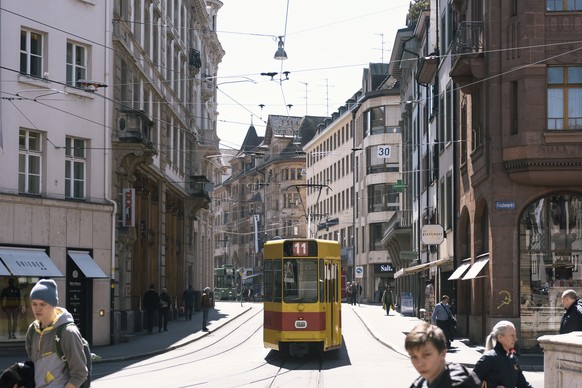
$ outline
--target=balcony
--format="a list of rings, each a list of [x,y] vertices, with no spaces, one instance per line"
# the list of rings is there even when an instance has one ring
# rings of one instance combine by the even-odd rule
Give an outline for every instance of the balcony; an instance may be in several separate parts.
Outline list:
[[[439,65],[438,54],[437,52],[426,57],[419,58],[418,66],[417,71],[416,77],[417,81],[421,84],[431,84],[436,74]]]
[[[402,240],[402,242],[410,240],[412,231],[412,212],[409,210],[402,210],[394,212],[393,216],[389,219],[383,232],[382,244],[385,245],[392,239]]]
[[[206,102],[210,100],[214,97],[215,91],[215,86],[213,81],[211,80],[203,80],[201,83],[201,88],[202,98],[204,102]]]
[[[455,36],[451,51],[451,67],[450,75],[457,84],[459,84],[465,93],[471,93],[471,85],[484,77],[483,31],[483,22],[462,22]]]
[[[189,66],[190,74],[191,76],[195,76],[199,72],[202,65],[201,60],[201,55],[199,50],[192,48],[189,51]]]
[[[202,175],[194,175],[190,176],[189,175],[188,190],[190,194],[190,199],[191,211],[194,212],[201,208],[208,209],[211,201],[210,194],[214,189],[214,184],[206,176]]]

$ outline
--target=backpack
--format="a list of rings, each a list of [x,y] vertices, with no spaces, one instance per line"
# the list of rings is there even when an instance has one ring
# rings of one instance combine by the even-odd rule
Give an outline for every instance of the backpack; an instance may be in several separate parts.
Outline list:
[[[86,359],[86,365],[88,373],[87,378],[78,388],[89,388],[91,384],[92,360],[92,354],[90,350],[89,344],[82,336],[83,349]],[[55,333],[55,339],[53,345],[53,349],[57,356],[61,359],[66,363],[66,358],[62,350],[60,343],[60,339],[63,331],[67,326],[72,325],[76,326],[74,322],[68,322],[70,323],[63,324],[57,327]],[[33,342],[32,341],[32,337],[34,334],[35,329],[31,324],[27,332],[27,338],[29,343]]]

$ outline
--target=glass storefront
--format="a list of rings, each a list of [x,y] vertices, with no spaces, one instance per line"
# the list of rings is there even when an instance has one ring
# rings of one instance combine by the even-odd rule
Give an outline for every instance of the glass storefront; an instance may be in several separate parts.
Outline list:
[[[0,299],[0,304],[3,310],[0,314],[0,342],[20,341],[24,341],[27,329],[30,323],[34,320],[34,316],[30,307],[29,297],[30,291],[39,278],[2,276],[0,279],[0,291],[7,290]],[[12,285],[20,290],[20,301],[9,301],[6,297],[10,279],[14,280]],[[15,325],[14,330],[14,336],[11,335],[13,323]]]
[[[561,295],[564,290],[573,289],[582,296],[582,270],[580,261],[582,256],[582,195],[575,193],[563,193],[548,196],[537,200],[529,205],[521,216],[519,228],[520,254],[520,282],[521,346],[525,349],[537,348],[537,338],[542,335],[558,333],[561,318],[564,312],[561,302]]]

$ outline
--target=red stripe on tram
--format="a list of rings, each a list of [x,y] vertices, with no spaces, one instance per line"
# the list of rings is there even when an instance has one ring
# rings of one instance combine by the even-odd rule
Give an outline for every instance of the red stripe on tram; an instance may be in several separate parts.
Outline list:
[[[281,331],[321,331],[326,330],[326,316],[325,312],[284,312],[264,311],[264,328]],[[305,328],[296,328],[296,321],[304,321],[308,323]]]

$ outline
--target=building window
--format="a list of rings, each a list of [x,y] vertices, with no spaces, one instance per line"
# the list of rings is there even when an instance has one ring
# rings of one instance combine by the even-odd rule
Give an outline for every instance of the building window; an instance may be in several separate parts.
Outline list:
[[[65,198],[81,199],[85,199],[86,171],[86,144],[85,140],[68,137],[66,138],[65,157]]]
[[[578,130],[582,129],[582,66],[573,66],[569,67],[547,67],[547,88],[548,130]]]
[[[368,212],[395,211],[399,210],[399,193],[393,189],[392,184],[382,183],[368,186]]]
[[[445,226],[447,230],[451,230],[453,227],[454,212],[453,193],[453,187],[452,172],[448,172],[446,176],[446,189],[447,187],[446,196],[446,221]]]
[[[87,79],[87,51],[86,47],[75,44],[76,43],[67,42],[66,63],[66,81],[68,85],[75,86],[77,81],[80,79]]]
[[[370,236],[369,251],[376,251],[383,250],[386,248],[382,244],[383,233],[386,228],[386,223],[371,223],[370,226]]]
[[[19,133],[19,193],[26,194],[40,194],[42,179],[41,171],[42,163],[42,138],[40,132],[21,129]]]
[[[36,77],[42,77],[43,73],[43,36],[39,33],[26,30],[21,30],[20,55],[20,73],[27,74]]]
[[[509,106],[510,110],[510,134],[518,134],[518,106],[519,108],[518,99],[518,82],[513,80],[510,84],[510,102]]]
[[[582,222],[582,196],[577,193],[557,193],[531,202],[521,216],[519,227],[519,255],[520,305],[522,336],[521,344],[523,348],[533,349],[537,347],[537,337],[546,334],[558,334],[560,319],[564,311],[561,306],[561,295],[565,289],[575,289],[579,294],[582,289],[582,232],[580,226]]]
[[[371,135],[378,134],[393,132],[399,132],[399,128],[387,128],[386,123],[385,106],[378,106],[380,107],[375,107],[365,112],[363,116],[364,133],[364,137]]]
[[[283,195],[283,204],[284,208],[293,208],[298,207],[301,203],[301,199],[298,193],[286,193],[284,194]]]
[[[373,146],[366,148],[366,160],[368,161],[366,166],[367,174],[371,174],[389,172],[399,172],[399,148],[395,143],[389,147],[383,146]]]
[[[577,11],[582,10],[582,0],[547,0],[547,8],[546,6],[547,11]]]

